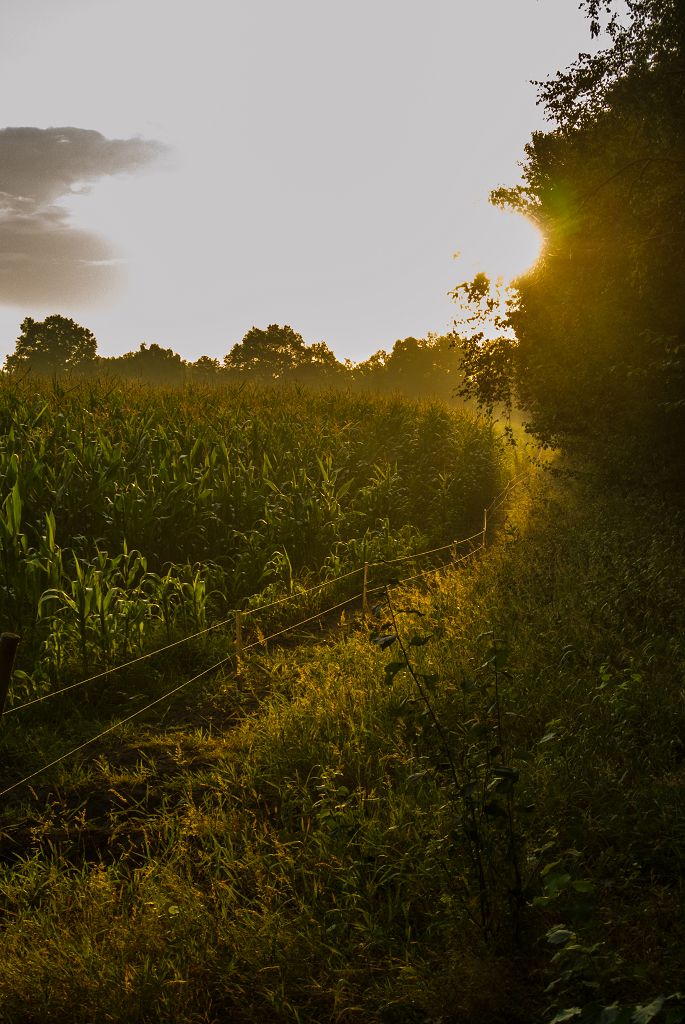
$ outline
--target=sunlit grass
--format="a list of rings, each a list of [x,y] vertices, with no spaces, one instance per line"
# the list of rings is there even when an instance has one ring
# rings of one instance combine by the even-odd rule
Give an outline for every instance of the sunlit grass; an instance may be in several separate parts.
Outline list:
[[[8,1021],[130,1019],[342,1022],[546,1021],[549,1005],[576,1006],[588,979],[604,1004],[633,1005],[677,989],[683,936],[679,892],[685,855],[682,797],[682,536],[661,509],[544,488],[523,499],[482,561],[393,600],[406,644],[416,632],[429,641],[408,648],[448,739],[457,770],[498,797],[487,764],[498,727],[492,704],[492,666],[486,662],[493,632],[508,649],[498,696],[505,761],[516,768],[515,813],[525,898],[519,939],[512,934],[506,833],[496,817],[479,820],[492,918],[489,938],[478,921],[478,888],[461,821],[464,805],[445,767],[444,748],[406,670],[389,677],[385,666],[398,660],[396,643],[384,650],[359,628],[291,649],[252,655],[240,681],[227,675],[174,703],[162,728],[131,729],[80,767],[64,768],[56,788],[46,782],[7,806],[3,834],[3,1014]],[[597,946],[576,989],[560,986],[558,996],[542,991],[558,974],[543,933],[561,923],[578,933],[582,948]]]

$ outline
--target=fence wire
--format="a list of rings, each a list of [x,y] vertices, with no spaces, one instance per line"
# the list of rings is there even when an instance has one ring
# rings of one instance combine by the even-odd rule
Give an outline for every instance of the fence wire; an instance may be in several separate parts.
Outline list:
[[[510,492],[529,473],[525,473],[509,483],[484,512],[484,528],[471,536],[434,549],[386,561],[368,563],[368,567],[383,567],[442,552],[481,537],[481,543],[466,554],[392,583],[370,587],[332,606],[317,612],[300,621],[243,646],[241,653],[262,645],[345,607],[354,602],[385,591],[390,587],[401,586],[432,573],[440,572],[463,563],[485,548],[485,539],[488,526],[486,515],[499,509]],[[23,785],[161,703],[191,684],[219,669],[233,659],[233,655],[228,655],[154,700],[1,791],[0,798]],[[229,618],[122,664],[105,670],[68,686],[7,710],[8,714],[42,702],[134,665],[233,622],[235,611]],[[330,584],[353,576],[364,570],[360,567],[300,593],[241,613],[245,615],[261,611],[320,590]]]
[[[323,617],[363,597],[361,592],[351,597],[346,599],[331,607],[321,610],[305,619],[285,627],[281,630],[252,642],[242,647],[243,652],[255,647],[263,645],[276,638]]]
[[[180,684],[160,697],[150,702],[146,705],[85,741],[37,770],[14,783],[0,792],[0,799],[15,789],[35,778],[79,751],[84,749],[122,726],[175,694],[187,686],[212,672],[217,670],[229,661],[231,657],[227,657]]]
[[[281,598],[267,604],[261,605],[243,610],[241,610],[241,616],[245,617],[277,606],[289,602],[305,597],[310,594],[320,591],[326,587],[358,574],[364,571],[364,567],[361,566],[342,575],[333,577],[315,586]]]

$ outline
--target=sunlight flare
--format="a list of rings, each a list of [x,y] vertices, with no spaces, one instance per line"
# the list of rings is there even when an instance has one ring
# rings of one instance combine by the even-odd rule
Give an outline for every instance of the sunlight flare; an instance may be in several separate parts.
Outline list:
[[[526,273],[538,261],[543,245],[543,237],[538,228],[527,218],[517,213],[488,205],[479,221],[477,240],[463,254],[463,266],[472,269],[473,273],[484,272],[493,280],[502,279],[505,285]]]

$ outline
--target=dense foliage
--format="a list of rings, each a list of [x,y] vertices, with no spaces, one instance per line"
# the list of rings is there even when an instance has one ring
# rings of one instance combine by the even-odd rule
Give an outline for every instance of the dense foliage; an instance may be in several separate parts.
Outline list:
[[[7,1022],[92,1020],[304,1024],[556,1024],[682,1024],[683,931],[682,894],[685,846],[683,523],[662,502],[597,499],[585,491],[542,487],[508,517],[500,542],[478,563],[433,581],[428,592],[393,591],[396,634],[386,609],[375,622],[382,636],[347,628],[307,644],[251,654],[243,676],[206,677],[147,714],[5,797],[0,835],[0,907],[2,911],[0,1013]],[[102,680],[92,689],[6,718],[1,738],[2,786],[46,764],[143,702],[133,699],[152,686],[147,666],[123,695]]]
[[[454,405],[464,405],[457,393],[462,377],[452,335],[429,334],[424,338],[409,337],[397,340],[390,352],[380,349],[361,362],[339,361],[324,341],[309,344],[290,326],[273,324],[264,329],[252,327],[240,342],[232,346],[222,361],[205,355],[188,362],[177,353],[156,343],[141,343],[138,349],[119,356],[104,357],[96,354],[96,340],[90,331],[56,313],[39,324],[27,317],[13,353],[7,357],[5,367],[10,373],[55,376],[74,375],[129,380],[164,386],[180,386],[184,384],[222,385],[247,383],[282,387],[296,384],[319,390],[396,393],[415,398],[436,398]]]
[[[608,456],[614,466],[640,474],[655,463],[672,471],[681,464],[685,443],[685,370],[684,311],[681,299],[685,261],[685,8],[679,0],[634,0],[626,5],[625,25],[614,12],[608,26],[611,46],[595,55],[582,56],[569,69],[541,86],[540,97],[555,127],[534,135],[526,150],[523,185],[494,192],[494,200],[524,213],[540,226],[546,239],[543,256],[533,272],[518,282],[518,299],[510,308],[508,322],[517,337],[467,344],[465,369],[484,400],[505,399],[522,405],[536,434],[545,443],[591,454],[594,460]],[[598,34],[602,14],[614,5],[593,3],[586,5]]]
[[[95,362],[97,342],[92,332],[68,318],[55,314],[40,322],[28,316],[21,322],[21,332],[16,342],[15,351],[7,360],[7,369],[21,373],[32,372],[39,375],[49,375],[71,371],[84,372],[91,370]]]
[[[93,661],[121,657],[144,644],[150,633],[201,628],[208,615],[221,613],[261,591],[288,593],[300,580],[330,577],[370,560],[454,540],[480,526],[482,511],[502,482],[498,442],[490,428],[470,415],[451,412],[445,406],[359,395],[234,387],[168,391],[127,384],[84,380],[65,389],[59,384],[9,381],[0,386],[0,616],[3,627],[23,632],[22,656],[35,679],[59,675],[77,657],[85,668]]]

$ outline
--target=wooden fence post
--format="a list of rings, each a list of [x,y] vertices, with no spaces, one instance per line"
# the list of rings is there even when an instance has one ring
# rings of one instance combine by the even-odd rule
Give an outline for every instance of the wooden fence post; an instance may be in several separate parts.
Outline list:
[[[21,638],[18,635],[10,633],[2,633],[0,636],[0,715],[4,712],[4,708],[8,694],[16,651]]]
[[[362,616],[364,621],[366,621],[368,611],[368,599],[367,595],[368,585],[368,575],[369,563],[365,560],[363,570],[363,582],[362,605]]]
[[[235,615],[235,656],[236,664],[235,669],[238,676],[242,670],[242,656],[243,652],[242,635],[242,615],[240,610],[236,610]]]

